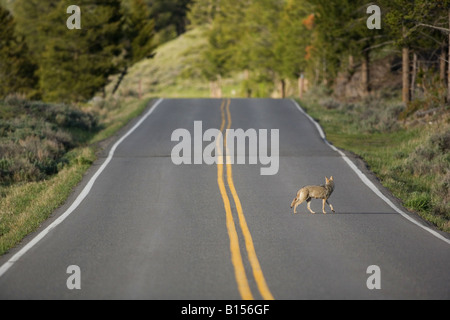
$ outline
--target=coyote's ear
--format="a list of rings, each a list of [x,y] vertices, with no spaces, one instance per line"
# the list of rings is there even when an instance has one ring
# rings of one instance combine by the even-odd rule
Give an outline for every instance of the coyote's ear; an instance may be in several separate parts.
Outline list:
[[[331,176],[329,180],[333,180],[333,176]]]
[[[325,179],[327,183],[329,180],[325,175]]]

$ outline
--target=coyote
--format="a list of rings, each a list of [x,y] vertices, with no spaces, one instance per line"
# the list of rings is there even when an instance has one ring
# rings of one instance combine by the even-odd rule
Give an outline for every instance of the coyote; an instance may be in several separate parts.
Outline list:
[[[306,200],[307,204],[307,207],[310,212],[314,214],[315,212],[311,210],[310,206],[310,202],[312,198],[318,199],[322,199],[323,204],[322,209],[323,213],[326,214],[325,207],[325,202],[329,205],[333,213],[335,212],[332,205],[328,201],[328,199],[332,193],[334,189],[334,183],[332,175],[329,179],[325,176],[326,184],[321,186],[306,186],[300,189],[297,193],[294,199],[291,204],[291,208],[294,207],[294,213],[298,213],[296,211],[297,206]]]

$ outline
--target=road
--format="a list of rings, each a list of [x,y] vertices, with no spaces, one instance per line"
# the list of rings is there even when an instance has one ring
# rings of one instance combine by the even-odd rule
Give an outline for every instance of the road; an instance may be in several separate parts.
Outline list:
[[[106,149],[67,202],[37,231],[25,239],[22,245],[0,258],[0,265],[9,266],[0,277],[0,299],[7,299],[346,299],[450,299],[450,245],[398,213],[366,185],[340,154],[324,142],[315,126],[291,100],[252,99],[164,99],[140,123],[134,122],[134,130],[118,143],[112,154]],[[259,128],[268,131],[269,154],[277,148],[269,140],[273,129],[279,130],[279,161],[277,174],[261,175],[261,168],[269,166],[260,159],[252,165],[247,153],[245,164],[207,163],[201,159],[201,151],[212,144],[206,140],[199,146],[194,126],[195,121],[201,121],[202,133],[208,129],[257,129],[259,141],[264,139]],[[321,200],[313,200],[311,206],[316,214],[308,213],[305,204],[300,205],[294,216],[290,204],[297,190],[306,184],[323,184],[326,176],[333,176],[336,186],[330,200],[337,213],[321,214]],[[201,164],[175,164],[171,153],[178,143],[170,138],[177,129],[186,129],[192,136],[192,159],[199,156]],[[75,209],[16,259],[14,255],[66,212],[84,189],[85,196]],[[80,283],[80,289],[69,289],[67,285],[73,275],[80,275],[70,283]],[[381,289],[368,289],[367,281],[379,284]],[[85,190],[100,168],[100,173],[89,190]],[[79,266],[79,273],[68,272],[68,266]],[[368,266],[379,266],[379,272],[368,273]],[[224,148],[216,154],[217,159],[226,157]]]

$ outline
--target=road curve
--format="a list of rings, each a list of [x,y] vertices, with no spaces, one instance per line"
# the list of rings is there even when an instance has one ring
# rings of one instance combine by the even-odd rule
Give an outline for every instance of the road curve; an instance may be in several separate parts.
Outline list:
[[[0,276],[0,299],[312,299],[450,299],[450,245],[399,214],[365,184],[339,153],[325,143],[315,126],[291,100],[254,99],[164,99],[116,146],[110,158],[106,149],[70,198],[41,228],[24,240],[23,244],[0,258],[0,266],[9,266]],[[247,151],[244,164],[207,163],[175,165],[172,155],[176,143],[171,136],[178,129],[185,129],[192,137],[192,160],[201,159],[202,153],[211,142],[204,141],[196,145],[195,123],[201,122],[201,134],[209,129],[252,129],[279,133],[279,165],[275,175],[261,175],[261,168],[265,167],[260,158],[252,165]],[[289,206],[297,190],[303,185],[324,183],[325,177],[333,176],[336,187],[330,199],[337,213],[321,214],[321,201],[314,199],[311,205],[316,214],[310,214],[303,203],[295,216]],[[56,226],[52,228],[12,264],[11,259],[46,228],[64,214],[106,161],[108,161],[79,205]],[[71,275],[68,266],[78,266],[80,289],[68,289]],[[368,283],[373,279],[368,267],[376,265],[379,269],[376,280],[381,289],[368,289]],[[225,160],[228,142],[224,140],[224,154],[216,155]],[[268,142],[269,154],[277,149]]]

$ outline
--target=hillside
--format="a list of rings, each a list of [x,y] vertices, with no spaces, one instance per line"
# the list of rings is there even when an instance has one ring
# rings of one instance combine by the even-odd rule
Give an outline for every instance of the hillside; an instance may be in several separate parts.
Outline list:
[[[145,59],[132,66],[122,82],[117,93],[120,97],[129,96],[138,97],[140,91],[143,97],[152,96],[179,97],[209,97],[209,89],[208,82],[203,79],[196,68],[201,62],[201,57],[204,50],[207,45],[207,39],[202,28],[198,28],[189,31],[173,40],[163,44],[156,49],[156,54],[153,59]],[[115,76],[107,88],[107,93],[110,94],[117,80],[117,76]]]
[[[207,31],[206,27],[197,27],[190,30],[176,38],[156,48],[154,58],[150,59],[145,59],[132,66],[123,80],[116,94],[117,97],[139,97],[140,91],[143,98],[156,96],[176,98],[211,97],[210,84],[206,78],[201,75],[200,66],[204,61],[203,57],[208,46]],[[240,92],[241,88],[242,74],[234,72],[232,76],[221,80],[221,88],[224,96],[241,96]],[[111,77],[111,82],[106,89],[107,94],[111,95],[118,76]]]

